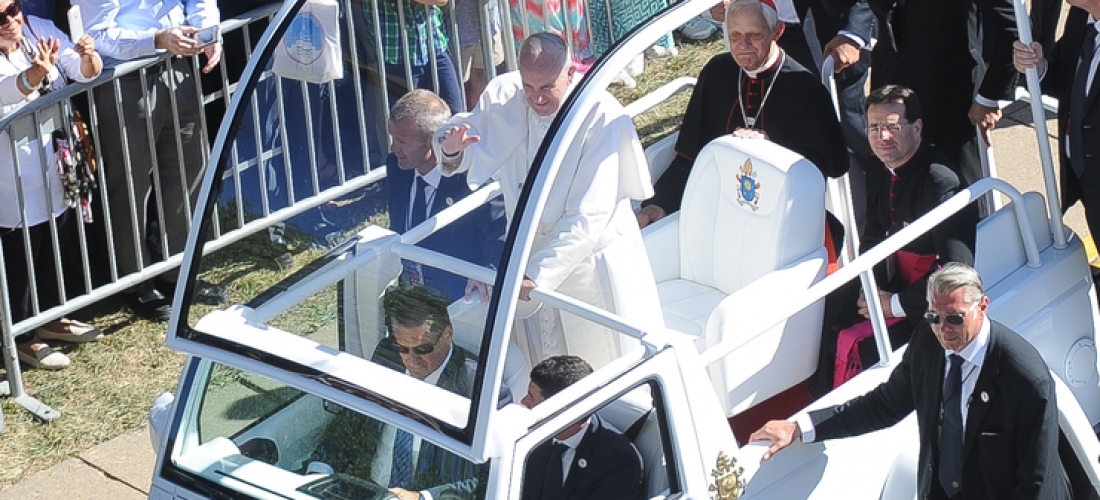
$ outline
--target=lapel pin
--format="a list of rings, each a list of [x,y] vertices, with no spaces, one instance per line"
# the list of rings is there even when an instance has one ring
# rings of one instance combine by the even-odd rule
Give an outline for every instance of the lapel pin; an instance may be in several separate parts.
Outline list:
[[[981,391],[980,397],[983,403],[988,403],[989,399],[989,396],[987,392],[983,391],[982,393]]]
[[[583,458],[582,458],[578,460],[578,466],[581,468],[586,468],[587,464],[587,461]]]
[[[451,206],[455,203],[454,202],[453,198],[449,197],[447,197],[445,201],[447,206]]]

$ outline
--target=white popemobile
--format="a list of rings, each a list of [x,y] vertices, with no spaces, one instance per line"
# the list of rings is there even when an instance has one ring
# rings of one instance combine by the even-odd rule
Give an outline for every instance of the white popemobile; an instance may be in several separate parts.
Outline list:
[[[980,182],[827,277],[823,227],[827,184],[810,162],[770,142],[722,138],[705,147],[692,170],[681,211],[643,231],[665,324],[637,324],[548,290],[535,289],[532,298],[639,340],[643,348],[628,352],[531,410],[514,403],[527,391],[528,349],[512,325],[529,311],[517,298],[538,221],[567,145],[577,132],[576,116],[633,56],[714,2],[691,0],[668,9],[619,42],[586,76],[562,107],[528,176],[495,269],[464,261],[448,248],[426,244],[431,235],[492,201],[500,191],[491,183],[401,235],[387,229],[385,168],[355,171],[354,165],[377,165],[382,125],[368,117],[386,75],[370,71],[372,37],[354,35],[366,21],[361,0],[342,1],[343,78],[315,84],[275,77],[270,70],[283,33],[308,0],[287,0],[256,47],[215,143],[196,219],[204,224],[204,238],[192,231],[167,341],[171,348],[189,355],[176,392],[159,397],[150,420],[158,454],[149,498],[394,499],[371,469],[390,458],[379,442],[395,428],[413,434],[418,447],[443,449],[474,473],[472,492],[445,492],[436,498],[519,499],[527,456],[538,445],[594,412],[632,439],[642,457],[647,498],[912,499],[916,494],[917,431],[913,415],[891,428],[852,439],[795,446],[761,464],[765,446],[737,442],[726,420],[804,381],[816,367],[824,295],[855,278],[872,288],[872,265],[987,192],[995,189],[1012,201],[978,226],[976,263],[991,299],[990,314],[1037,346],[1056,378],[1065,464],[1080,498],[1095,498],[1100,490],[1100,446],[1094,430],[1100,423],[1100,391],[1095,334],[1100,315],[1081,239],[1061,225],[1056,203],[991,178]],[[454,300],[450,308],[454,345],[472,353],[476,368],[469,394],[456,394],[383,365],[377,350],[387,331],[381,297],[408,264],[433,267],[493,286],[491,296]],[[880,332],[881,362],[811,405],[832,405],[863,393],[883,381],[900,358]],[[294,244],[319,226],[297,222],[321,212],[326,231],[339,226],[339,213],[354,219],[345,243],[322,249]],[[238,305],[212,310],[187,297],[198,278],[226,283]],[[652,168],[668,164],[673,136],[647,150]],[[681,79],[629,106],[638,110],[664,100]],[[452,246],[484,245],[488,242],[459,241]],[[337,241],[329,231],[320,240]]]

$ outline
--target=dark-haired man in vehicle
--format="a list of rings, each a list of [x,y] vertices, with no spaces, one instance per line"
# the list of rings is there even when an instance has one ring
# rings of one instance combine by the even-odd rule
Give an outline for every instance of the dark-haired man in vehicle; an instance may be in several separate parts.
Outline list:
[[[521,500],[555,500],[566,499],[635,500],[643,497],[641,458],[633,444],[622,434],[606,426],[598,416],[592,416],[572,425],[548,441],[541,444],[532,451],[525,466]],[[574,356],[555,356],[538,363],[531,371],[528,394],[521,400],[525,407],[532,408],[593,372],[591,366],[581,358]]]

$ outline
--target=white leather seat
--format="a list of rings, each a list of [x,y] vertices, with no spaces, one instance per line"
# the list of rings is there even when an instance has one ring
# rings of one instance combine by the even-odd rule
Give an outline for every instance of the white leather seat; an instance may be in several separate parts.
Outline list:
[[[820,301],[775,327],[757,322],[763,312],[778,308],[786,297],[791,297],[824,277],[828,258],[824,247],[825,183],[817,168],[806,159],[769,141],[738,139],[726,136],[709,143],[698,155],[685,190],[681,210],[647,228],[643,233],[651,260],[667,326],[692,337],[700,352],[730,338],[742,343],[735,351],[710,367],[712,380],[729,415],[736,414],[804,380],[816,369],[823,305]]]

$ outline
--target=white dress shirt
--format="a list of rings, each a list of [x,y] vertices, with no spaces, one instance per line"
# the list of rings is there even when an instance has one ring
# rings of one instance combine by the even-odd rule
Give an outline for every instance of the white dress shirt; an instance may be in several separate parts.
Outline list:
[[[595,430],[596,423],[590,419],[585,426],[578,432],[564,440],[553,439],[553,443],[558,444],[563,444],[567,447],[562,454],[562,461],[561,465],[563,470],[562,477],[563,483],[567,479],[577,448],[587,433]]]
[[[200,29],[220,24],[220,14],[215,0],[71,0],[72,5],[80,6],[86,32],[94,39],[97,51],[105,56],[120,60],[127,60],[157,54],[154,36],[161,29],[184,26],[192,26]]]
[[[441,169],[437,166],[427,173],[422,175],[419,171],[414,171],[414,181],[410,187],[409,206],[407,212],[407,222],[406,227],[411,229],[412,215],[415,208],[417,179],[422,179],[425,183],[423,197],[425,201],[425,210],[424,219],[430,218],[432,214],[431,210],[442,176]]]

